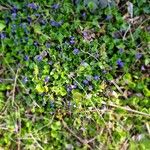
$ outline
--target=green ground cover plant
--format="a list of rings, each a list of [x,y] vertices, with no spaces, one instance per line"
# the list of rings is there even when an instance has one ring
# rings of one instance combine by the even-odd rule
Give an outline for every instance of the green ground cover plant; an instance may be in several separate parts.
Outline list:
[[[111,1],[97,0],[33,0],[0,0],[0,104],[0,150],[41,150],[129,150],[150,150],[150,44],[150,2],[147,0],[134,0],[130,1],[122,0]]]

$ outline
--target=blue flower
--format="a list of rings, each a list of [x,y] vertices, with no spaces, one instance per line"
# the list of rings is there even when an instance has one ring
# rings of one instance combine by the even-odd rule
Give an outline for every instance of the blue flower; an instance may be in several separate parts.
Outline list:
[[[6,34],[4,33],[0,33],[0,39],[5,39],[6,38]]]
[[[70,86],[67,86],[67,92],[71,92],[72,90]]]
[[[141,70],[144,71],[146,70],[144,66],[145,65],[142,65]]]
[[[105,74],[108,72],[105,70],[103,70],[102,73]]]
[[[58,3],[56,4],[54,4],[50,7],[53,9],[58,9],[60,6]]]
[[[137,53],[135,57],[137,58],[135,59],[139,59],[143,56],[142,55],[141,53]]]
[[[16,6],[14,6],[11,11],[11,13],[17,13],[17,9],[18,10]]]
[[[83,79],[83,84],[88,85],[89,83],[89,81],[85,79],[84,81]]]
[[[107,15],[106,18],[107,22],[108,21],[112,19],[112,15]]]
[[[124,49],[123,48],[119,48],[119,53],[123,53],[124,51]]]
[[[83,33],[83,37],[86,38],[88,38],[88,34],[85,30]]]
[[[67,86],[67,91],[70,92],[74,89],[78,88],[77,87],[77,85],[76,84],[72,84],[72,85]]]
[[[49,82],[50,77],[49,76],[45,77],[45,81],[44,79],[45,82]]]
[[[29,60],[29,56],[26,55],[24,58],[25,61],[28,61]]]
[[[37,47],[39,45],[37,41],[34,41],[34,45]]]
[[[40,14],[36,13],[35,15],[36,17],[40,17]]]
[[[32,22],[32,18],[28,16],[27,19],[28,23],[30,24]]]
[[[121,59],[119,59],[117,60],[117,64],[121,69],[124,65],[124,64]]]
[[[76,55],[79,53],[79,49],[76,48],[73,50],[73,54]]]
[[[41,18],[40,23],[43,25],[47,24],[46,23],[46,21],[42,19]]]
[[[58,27],[60,27],[62,23],[61,21],[59,22],[57,22],[53,20],[50,21],[51,26]]]
[[[35,10],[39,8],[38,7],[35,3],[29,3],[27,6],[27,7]]]
[[[36,57],[35,55],[35,59],[40,62],[41,60],[42,62],[43,57],[41,55],[37,55]]]
[[[17,15],[16,13],[12,13],[12,18],[15,19]]]
[[[99,80],[101,78],[97,75],[95,75],[94,78],[94,80]]]
[[[54,63],[51,61],[49,61],[48,64],[51,65]]]
[[[83,18],[87,17],[86,16],[86,12],[83,12],[82,15]]]
[[[69,42],[71,45],[75,44],[75,42],[72,38]]]
[[[27,83],[28,82],[28,78],[26,77],[24,77],[23,80],[24,83]]]
[[[75,38],[76,37],[72,36],[71,35],[69,43],[72,45],[75,44]]]
[[[50,43],[46,43],[46,48],[50,48]]]
[[[78,85],[74,84],[69,86],[73,89],[77,88],[77,86]]]

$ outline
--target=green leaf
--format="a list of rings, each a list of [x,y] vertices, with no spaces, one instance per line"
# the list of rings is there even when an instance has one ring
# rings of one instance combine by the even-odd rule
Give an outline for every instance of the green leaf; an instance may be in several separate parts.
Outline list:
[[[150,97],[150,90],[145,86],[143,90],[144,95],[148,97]]]
[[[82,100],[83,96],[80,92],[79,94],[79,91],[75,90],[72,91],[73,99],[77,101],[78,101]]]
[[[61,96],[65,96],[67,93],[65,89],[66,88],[60,87],[59,90],[59,92]]]
[[[36,89],[38,93],[43,93],[44,91],[44,87],[42,85],[38,84],[37,84],[35,89]]]
[[[2,23],[0,23],[0,31],[2,31],[6,26]]]
[[[37,26],[34,26],[34,32],[39,34],[43,33],[41,31],[41,27],[39,25],[35,25]]]

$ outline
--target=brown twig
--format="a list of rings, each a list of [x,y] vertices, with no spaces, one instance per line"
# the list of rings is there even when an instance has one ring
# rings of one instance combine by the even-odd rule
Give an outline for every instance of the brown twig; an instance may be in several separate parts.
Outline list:
[[[107,103],[103,101],[102,100],[102,104],[105,105],[117,108],[131,112],[137,114],[147,117],[150,117],[150,114],[145,113],[140,111],[134,110],[133,109],[121,106],[111,103]]]
[[[78,136],[74,133],[75,132],[71,130],[66,123],[66,121],[65,123],[62,119],[62,123],[65,128],[77,139],[78,139],[78,141],[84,145],[88,146],[88,148],[92,149],[90,145],[87,143],[90,143],[92,140],[83,139]],[[94,139],[95,139],[95,138],[94,137]]]

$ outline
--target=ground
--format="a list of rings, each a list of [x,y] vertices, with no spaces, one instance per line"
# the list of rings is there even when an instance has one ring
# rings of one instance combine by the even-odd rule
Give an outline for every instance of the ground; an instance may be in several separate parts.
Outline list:
[[[68,0],[42,0],[29,1],[11,0],[0,0],[0,101],[0,149],[5,150],[26,150],[30,149],[55,150],[128,150],[148,150],[150,146],[150,42],[150,2],[147,0],[139,1],[135,0],[129,1],[116,0],[104,4],[97,0],[72,1]]]

